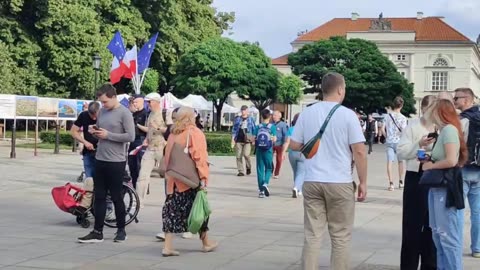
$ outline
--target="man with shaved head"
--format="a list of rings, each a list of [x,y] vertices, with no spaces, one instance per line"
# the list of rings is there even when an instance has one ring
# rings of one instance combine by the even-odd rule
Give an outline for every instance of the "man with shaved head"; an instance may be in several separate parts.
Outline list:
[[[276,154],[276,162],[274,168],[274,179],[278,179],[283,161],[286,156],[287,146],[286,142],[287,140],[288,126],[285,122],[281,120],[283,114],[277,110],[273,112],[273,121],[276,127],[277,140],[276,140],[274,148],[274,154]]]

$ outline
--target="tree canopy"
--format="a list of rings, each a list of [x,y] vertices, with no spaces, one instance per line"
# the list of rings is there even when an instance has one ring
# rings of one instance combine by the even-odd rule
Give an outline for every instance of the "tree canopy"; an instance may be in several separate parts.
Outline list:
[[[175,69],[175,65],[181,55],[196,44],[204,40],[220,36],[224,30],[228,30],[234,19],[234,13],[218,12],[211,6],[212,0],[97,0],[93,1],[41,0],[26,1],[22,0],[1,0],[0,5],[0,44],[2,60],[0,67],[3,72],[3,81],[0,85],[0,93],[25,94],[74,98],[92,98],[94,89],[94,71],[92,67],[92,55],[98,52],[102,58],[101,80],[107,81],[113,55],[105,48],[116,30],[122,33],[126,46],[130,48],[135,44],[142,46],[153,33],[160,32],[150,66],[158,72],[159,85],[164,89],[170,89]]]
[[[271,60],[258,45],[245,42],[241,44],[245,50],[241,55],[246,66],[242,75],[241,79],[243,82],[240,88],[236,91],[239,97],[246,100],[250,100],[260,112],[278,99],[278,93],[280,74],[271,64]]]
[[[323,75],[330,71],[338,72],[345,76],[347,91],[344,105],[353,108],[361,108],[370,112],[390,105],[395,96],[403,96],[405,103],[403,113],[407,114],[415,113],[415,102],[413,94],[413,87],[397,70],[393,63],[380,52],[375,43],[360,39],[348,39],[341,37],[333,37],[333,38],[306,45],[297,52],[290,55],[288,61],[292,67],[293,73],[299,76],[309,84],[309,91],[321,92],[320,88]]]
[[[287,75],[281,76],[279,85],[278,94],[278,101],[285,104],[298,104],[303,96],[303,88],[305,87],[305,83],[297,76],[292,74],[293,75]]]
[[[259,46],[255,44],[243,43],[238,43],[226,38],[217,38],[202,43],[192,49],[181,57],[177,69],[177,74],[175,80],[175,94],[181,97],[190,94],[194,94],[201,95],[213,102],[217,111],[217,129],[220,125],[221,112],[224,103],[230,94],[236,92],[240,97],[252,100],[256,105],[267,106],[275,99],[278,91],[279,75],[278,71],[270,65],[270,60]]]

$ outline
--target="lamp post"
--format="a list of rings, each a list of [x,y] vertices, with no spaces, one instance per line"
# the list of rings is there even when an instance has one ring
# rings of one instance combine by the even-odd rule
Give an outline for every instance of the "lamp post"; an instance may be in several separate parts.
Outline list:
[[[100,70],[101,62],[101,57],[100,57],[97,52],[96,54],[92,56],[93,69],[95,70],[95,80],[94,91],[97,88],[98,84],[98,75]]]

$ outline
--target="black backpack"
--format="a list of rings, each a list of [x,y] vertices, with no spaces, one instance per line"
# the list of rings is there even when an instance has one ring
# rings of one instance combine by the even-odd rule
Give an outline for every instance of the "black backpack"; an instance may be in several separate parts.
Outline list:
[[[478,107],[474,107],[470,109],[461,113],[461,117],[469,120],[468,137],[466,142],[468,151],[468,158],[467,165],[471,165],[480,166],[480,111]]]

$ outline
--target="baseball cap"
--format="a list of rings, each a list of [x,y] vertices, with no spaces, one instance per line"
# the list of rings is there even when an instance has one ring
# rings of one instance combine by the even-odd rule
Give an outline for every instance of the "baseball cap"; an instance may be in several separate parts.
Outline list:
[[[131,98],[135,99],[138,98],[144,98],[144,95],[140,94],[135,94],[131,95]]]
[[[245,105],[241,106],[241,108],[242,112],[243,110],[247,110],[248,108],[248,106],[246,105]]]
[[[146,101],[156,101],[161,102],[161,96],[157,93],[152,93],[148,94],[145,98]]]

